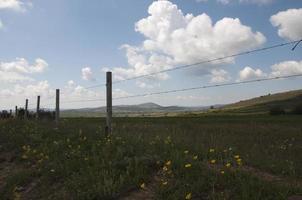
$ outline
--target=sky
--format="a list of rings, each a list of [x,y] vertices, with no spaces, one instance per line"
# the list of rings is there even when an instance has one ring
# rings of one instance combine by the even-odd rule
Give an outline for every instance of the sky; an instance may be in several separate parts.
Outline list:
[[[41,96],[41,108],[55,108],[55,89],[61,89],[61,108],[104,107],[106,90],[104,86],[88,89],[87,87],[105,84],[106,71],[113,71],[113,82],[194,63],[226,56],[278,44],[302,39],[302,0],[160,0],[156,1],[148,0],[56,0],[48,1],[26,0],[0,0],[0,109],[12,109],[16,106],[23,107],[27,97],[32,110],[35,106],[37,94]],[[298,74],[302,74],[302,43],[292,52],[294,44],[265,51],[204,64],[147,77],[113,84],[113,98],[200,86],[220,84]],[[233,86],[219,87],[135,98],[113,99],[113,105],[153,102],[162,105],[200,106],[229,103],[262,95],[297,89],[301,89],[302,78],[294,78]]]

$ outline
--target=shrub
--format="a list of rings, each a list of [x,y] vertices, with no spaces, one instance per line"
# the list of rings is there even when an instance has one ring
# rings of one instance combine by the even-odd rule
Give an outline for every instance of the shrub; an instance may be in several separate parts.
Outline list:
[[[275,106],[271,107],[269,111],[270,115],[281,115],[285,114],[285,110],[280,106]]]
[[[292,111],[293,114],[296,114],[301,115],[302,113],[302,104],[298,104],[300,105],[296,105]]]

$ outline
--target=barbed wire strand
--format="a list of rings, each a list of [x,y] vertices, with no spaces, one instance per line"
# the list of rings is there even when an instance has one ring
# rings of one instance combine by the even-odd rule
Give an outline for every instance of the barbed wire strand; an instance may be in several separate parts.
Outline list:
[[[246,55],[258,52],[265,51],[281,47],[295,44],[295,47],[291,49],[294,50],[296,47],[302,40],[301,39],[299,40],[283,43],[277,44],[270,46],[256,49],[248,51],[240,52],[242,53],[233,54],[226,56],[206,60],[190,64],[178,66],[176,67],[172,67],[169,69],[167,69],[155,72],[142,75],[136,76],[121,80],[111,82],[113,83],[111,84],[116,84],[121,83],[126,81],[135,80],[141,78],[153,76],[159,74],[173,71],[177,70],[184,69],[196,66],[213,62],[227,59],[235,57],[240,56]],[[93,85],[85,88],[87,89],[98,88],[96,87],[106,86],[106,84],[96,84],[98,85]]]
[[[293,74],[295,75],[290,75],[273,77],[257,79],[244,81],[240,81],[227,83],[217,84],[200,86],[187,88],[178,89],[162,91],[158,92],[148,93],[139,94],[135,95],[131,95],[120,97],[113,98],[113,100],[117,100],[133,98],[149,96],[166,94],[171,93],[181,92],[195,90],[211,88],[229,86],[238,85],[251,83],[268,81],[282,79],[286,79],[298,77],[302,77],[302,74]],[[102,98],[104,99],[87,99],[71,101],[64,101],[60,102],[61,104],[80,103],[87,102],[91,102],[106,101],[106,99]],[[45,106],[49,106],[47,105],[42,105]],[[54,104],[50,104],[48,105],[52,105]]]

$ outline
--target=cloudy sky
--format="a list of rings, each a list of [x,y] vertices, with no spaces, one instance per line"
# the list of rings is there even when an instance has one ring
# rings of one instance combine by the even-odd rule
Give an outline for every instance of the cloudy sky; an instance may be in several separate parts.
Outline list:
[[[16,105],[24,106],[25,98],[29,98],[30,106],[34,107],[37,95],[41,95],[41,107],[53,108],[55,88],[60,88],[62,93],[62,108],[96,107],[105,105],[104,101],[74,102],[70,101],[101,99],[105,97],[105,87],[86,89],[88,87],[105,83],[105,72],[109,70],[113,72],[114,81],[120,80],[207,60],[273,45],[302,39],[302,0],[161,0],[157,1],[147,0],[56,0],[48,1],[26,0],[0,0],[0,109],[10,109]],[[292,45],[253,54],[218,61],[158,75],[119,83],[113,85],[113,96],[117,97],[199,86],[249,80],[302,73],[302,44],[291,52]],[[222,104],[271,93],[296,89],[301,89],[302,78],[292,79],[190,91],[154,96],[118,100],[114,100],[113,104],[134,104],[152,101],[164,105],[183,105],[188,106]]]

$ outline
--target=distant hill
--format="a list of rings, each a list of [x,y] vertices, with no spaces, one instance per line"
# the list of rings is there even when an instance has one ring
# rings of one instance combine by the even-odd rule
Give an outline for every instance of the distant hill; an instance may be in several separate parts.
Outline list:
[[[173,106],[162,106],[151,102],[135,105],[123,105],[113,106],[113,112],[114,116],[121,116],[119,117],[127,116],[131,117],[140,116],[167,116],[190,115],[197,115],[206,113],[237,114],[264,114],[268,113],[271,108],[278,106],[283,109],[287,111],[291,111],[298,105],[302,105],[302,90],[296,90],[281,93],[273,94],[269,94],[262,96],[246,100],[243,100],[236,103],[225,105],[214,105],[214,109],[210,109],[210,106],[189,107]],[[61,111],[63,117],[106,117],[106,107],[99,107],[97,108],[91,108],[75,109],[65,110]]]
[[[209,109],[209,106],[192,107],[170,106],[162,106],[154,103],[148,102],[150,103],[146,103],[135,105],[123,105],[113,106],[113,114],[116,116],[167,116],[176,115],[180,113],[193,112],[201,112],[205,111]],[[61,111],[62,118],[63,117],[102,117],[106,116],[106,107],[100,107],[96,108],[92,108],[74,109],[65,110]],[[217,107],[219,106],[218,104]]]
[[[302,104],[302,90],[295,90],[293,91],[284,92],[282,93],[270,94],[247,100],[242,101],[224,106],[220,111],[224,112],[233,113],[268,113],[271,108],[277,106],[287,111],[291,111],[292,110],[297,106]]]

